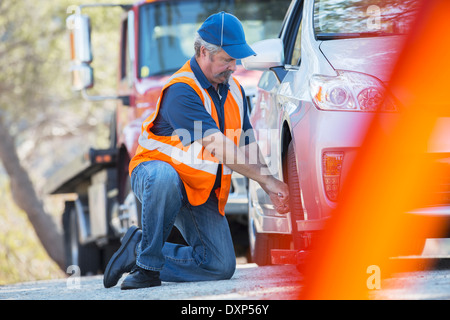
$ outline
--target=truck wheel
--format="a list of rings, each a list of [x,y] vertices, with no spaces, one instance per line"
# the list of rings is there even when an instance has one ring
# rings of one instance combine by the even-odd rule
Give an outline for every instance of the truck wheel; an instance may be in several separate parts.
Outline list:
[[[70,266],[79,266],[80,275],[90,275],[98,273],[100,265],[100,251],[95,243],[91,243],[83,245],[79,242],[78,231],[78,221],[74,203],[67,203],[63,217],[64,237],[66,269]]]

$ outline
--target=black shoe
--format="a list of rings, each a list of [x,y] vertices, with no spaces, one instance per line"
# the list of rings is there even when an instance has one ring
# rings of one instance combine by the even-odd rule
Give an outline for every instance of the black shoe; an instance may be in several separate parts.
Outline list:
[[[121,241],[122,243],[119,249],[114,253],[109,262],[105,270],[103,282],[106,289],[115,286],[123,274],[131,271],[136,262],[136,246],[140,241],[142,237],[142,232],[137,226],[132,226],[126,233]]]
[[[121,290],[135,289],[159,286],[161,285],[160,274],[158,271],[145,270],[137,266],[135,266],[130,273],[124,280],[121,285]]]

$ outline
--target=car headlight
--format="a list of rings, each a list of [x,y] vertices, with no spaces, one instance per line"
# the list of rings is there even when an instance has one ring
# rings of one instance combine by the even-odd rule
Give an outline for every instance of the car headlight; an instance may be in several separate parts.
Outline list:
[[[352,111],[373,112],[377,111],[386,112],[398,112],[398,107],[392,96],[388,94],[386,88],[382,82],[376,78],[369,75],[356,72],[337,70],[338,76],[313,75],[310,80],[310,89],[313,102],[320,110],[345,111]]]

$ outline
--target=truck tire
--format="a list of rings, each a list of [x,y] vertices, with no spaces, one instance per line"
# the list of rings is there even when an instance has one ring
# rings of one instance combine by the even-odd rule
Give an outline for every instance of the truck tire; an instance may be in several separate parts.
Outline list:
[[[100,267],[101,253],[95,243],[90,243],[84,245],[80,243],[78,235],[78,221],[74,203],[69,201],[66,205],[63,217],[65,257],[66,269],[67,271],[70,266],[77,266],[79,271],[80,275],[94,275],[98,273]]]

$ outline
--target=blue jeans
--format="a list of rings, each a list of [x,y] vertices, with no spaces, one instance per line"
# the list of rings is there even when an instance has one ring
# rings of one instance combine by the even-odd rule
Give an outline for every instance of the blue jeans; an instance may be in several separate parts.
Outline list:
[[[131,183],[133,191],[142,204],[142,239],[137,249],[137,258],[136,263],[139,267],[149,270],[160,271],[161,281],[194,281],[230,279],[234,273],[236,265],[235,253],[227,219],[219,213],[217,199],[214,194],[203,205],[193,206],[188,202],[184,186],[176,170],[168,163],[156,160],[141,163],[133,171],[131,175]],[[188,246],[166,242],[171,230],[174,225],[179,229]]]

